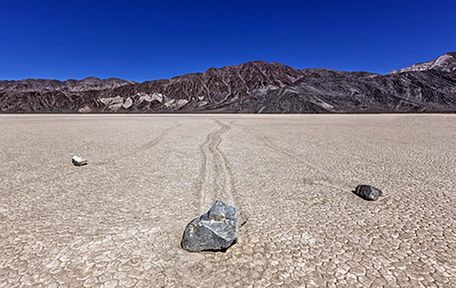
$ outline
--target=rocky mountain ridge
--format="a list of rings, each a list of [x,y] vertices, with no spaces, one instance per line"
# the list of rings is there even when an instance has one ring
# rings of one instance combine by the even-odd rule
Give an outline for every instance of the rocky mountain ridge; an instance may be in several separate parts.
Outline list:
[[[456,52],[449,52],[440,56],[434,60],[427,62],[416,64],[409,67],[398,70],[391,72],[391,74],[394,74],[408,72],[424,71],[433,70],[438,70],[447,72],[451,72],[456,71]]]
[[[261,61],[248,62],[240,65],[212,68],[203,73],[192,73],[171,78],[140,83],[114,78],[104,80],[92,77],[80,80],[42,80],[0,81],[0,112],[8,113],[113,113],[203,112],[240,113],[362,113],[385,112],[456,112],[456,52],[449,52],[432,61],[414,65],[385,75],[362,72],[347,72],[324,69],[297,69],[278,63],[269,63]]]
[[[38,79],[10,80],[0,80],[0,91],[27,92],[55,91],[59,91],[80,92],[90,90],[97,90],[112,89],[129,84],[133,84],[136,82],[115,78],[102,79],[95,77],[88,77],[81,80],[77,80],[71,79],[63,81],[58,80]]]

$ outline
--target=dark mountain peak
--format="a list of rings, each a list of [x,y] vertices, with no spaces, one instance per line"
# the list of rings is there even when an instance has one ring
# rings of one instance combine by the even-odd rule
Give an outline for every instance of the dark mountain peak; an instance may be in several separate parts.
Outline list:
[[[135,95],[148,95],[159,94],[164,97],[177,99],[182,103],[189,103],[198,99],[198,103],[193,105],[205,106],[204,108],[228,105],[241,98],[253,96],[260,96],[272,89],[278,88],[291,84],[302,76],[302,72],[286,65],[261,61],[252,61],[246,63],[218,68],[211,68],[202,73],[192,73],[174,77],[168,80],[151,81],[145,82],[135,89],[129,92],[129,97],[135,97]],[[119,91],[115,90],[110,96],[118,95]]]
[[[236,65],[225,66],[218,68],[212,67],[201,73],[191,73],[171,78],[172,82],[192,79],[199,79],[199,81],[205,81],[217,79],[221,81],[243,81],[254,79],[260,80],[260,78],[266,82],[271,82],[271,84],[275,83],[274,78],[290,78],[288,82],[301,77],[301,71],[279,63],[260,61],[252,61]],[[151,83],[156,81],[149,81],[146,83]]]
[[[255,61],[250,61],[233,66],[227,66],[230,67],[279,67],[277,66],[285,67],[286,65],[280,63],[274,62],[269,62],[261,60],[253,60]]]
[[[271,72],[276,71],[281,73],[285,71],[291,72],[294,71],[299,71],[299,70],[290,66],[288,66],[284,64],[276,62],[269,62],[257,60],[258,61],[251,61],[241,64],[234,66],[225,66],[232,69],[246,70],[267,71]]]
[[[258,60],[254,61],[251,61],[243,63],[236,65],[232,65],[224,66],[219,68],[215,68],[213,67],[208,69],[204,74],[209,73],[218,73],[218,71],[225,72],[243,71],[250,70],[264,71],[269,70],[282,69],[295,70],[297,70],[293,68],[280,63],[274,62],[269,62]]]
[[[454,52],[448,52],[445,54],[452,56],[454,58],[456,58],[456,51],[452,51]]]

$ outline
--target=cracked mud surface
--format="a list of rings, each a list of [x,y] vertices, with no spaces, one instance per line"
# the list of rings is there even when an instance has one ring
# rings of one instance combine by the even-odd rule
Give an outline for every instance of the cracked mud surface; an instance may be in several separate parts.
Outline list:
[[[221,115],[139,115],[101,116],[94,115],[14,116],[0,116],[0,287],[279,287],[456,287],[456,175],[456,115],[291,115],[287,116]],[[190,253],[179,248],[184,225],[207,209],[216,198],[233,204],[251,214],[239,241],[225,253]],[[382,189],[385,195],[375,202],[366,202],[350,192],[359,183],[371,184]],[[71,163],[72,155],[79,155],[89,160],[89,166],[75,168]]]

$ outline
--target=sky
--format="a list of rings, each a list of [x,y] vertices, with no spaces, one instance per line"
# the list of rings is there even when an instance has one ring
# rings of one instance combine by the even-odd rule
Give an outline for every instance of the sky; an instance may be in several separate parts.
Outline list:
[[[419,62],[431,60],[446,52],[456,50],[456,0],[433,1],[373,0],[369,1],[229,0],[146,1],[134,0],[89,1],[45,0],[36,1],[0,0],[0,79],[48,78],[57,79],[79,79],[91,76],[103,78],[115,77],[138,81],[166,78],[193,72],[202,72],[212,67],[221,67],[256,60],[281,63],[297,68],[325,68],[352,71],[364,71],[384,73]]]

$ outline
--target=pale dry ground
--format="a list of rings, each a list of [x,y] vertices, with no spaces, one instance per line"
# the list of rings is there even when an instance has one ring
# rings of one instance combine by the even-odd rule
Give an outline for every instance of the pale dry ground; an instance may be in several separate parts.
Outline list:
[[[353,115],[261,116],[248,115],[100,116],[55,116],[0,116],[0,287],[26,286],[71,287],[157,287],[161,286],[224,287],[311,286],[370,287],[447,287],[456,286],[456,170],[456,115]],[[206,210],[215,199],[227,201],[248,212],[251,217],[242,230],[240,241],[225,253],[189,253],[180,248],[181,236],[186,223]],[[350,192],[359,183],[368,183],[383,189],[385,196],[376,202],[366,202]],[[89,166],[73,167],[71,157],[75,154],[87,157]]]

